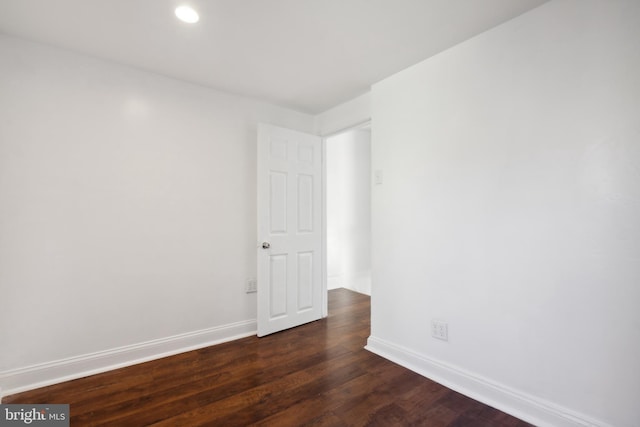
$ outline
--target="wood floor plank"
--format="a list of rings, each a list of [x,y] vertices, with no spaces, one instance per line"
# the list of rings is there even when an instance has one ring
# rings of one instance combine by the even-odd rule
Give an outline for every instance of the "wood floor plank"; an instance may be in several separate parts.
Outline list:
[[[363,349],[370,332],[370,300],[368,296],[342,289],[329,291],[329,317],[263,338],[250,337],[15,395],[4,398],[3,403],[67,403],[71,405],[71,426],[189,426],[337,426],[528,427],[527,423],[459,394]]]

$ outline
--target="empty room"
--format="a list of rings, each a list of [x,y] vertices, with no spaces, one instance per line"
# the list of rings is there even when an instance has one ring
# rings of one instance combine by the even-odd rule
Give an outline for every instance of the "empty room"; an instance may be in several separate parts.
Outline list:
[[[640,0],[0,0],[0,425],[119,426],[301,426],[640,427]]]

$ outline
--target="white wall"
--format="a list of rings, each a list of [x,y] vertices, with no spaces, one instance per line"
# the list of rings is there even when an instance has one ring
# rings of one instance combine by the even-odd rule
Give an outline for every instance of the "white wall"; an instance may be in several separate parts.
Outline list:
[[[255,332],[256,294],[244,294],[244,282],[256,274],[256,128],[260,121],[305,131],[313,131],[313,117],[61,50],[2,36],[0,40],[0,382],[5,394],[62,376],[173,350],[177,347]]]
[[[326,139],[326,183],[327,270],[328,288],[333,289],[342,287],[370,295],[371,281],[371,259],[370,255],[371,243],[371,134],[370,130],[355,129]]]
[[[314,119],[315,124],[314,126],[316,133],[324,136],[336,133],[366,122],[371,119],[371,92],[366,93],[346,102],[336,106],[318,115]]]
[[[373,188],[373,246],[372,333],[368,347],[466,393],[541,425],[605,425],[631,427],[640,425],[640,92],[640,1],[557,0],[543,6],[385,80],[373,86],[373,170],[383,169],[385,184]],[[430,338],[430,321],[435,318],[449,322],[449,343]]]

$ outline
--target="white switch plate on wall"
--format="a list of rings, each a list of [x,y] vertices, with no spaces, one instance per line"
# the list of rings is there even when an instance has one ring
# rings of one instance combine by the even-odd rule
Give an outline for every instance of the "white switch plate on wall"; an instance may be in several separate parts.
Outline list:
[[[375,170],[374,173],[374,184],[378,185],[383,183],[383,174],[382,170]]]

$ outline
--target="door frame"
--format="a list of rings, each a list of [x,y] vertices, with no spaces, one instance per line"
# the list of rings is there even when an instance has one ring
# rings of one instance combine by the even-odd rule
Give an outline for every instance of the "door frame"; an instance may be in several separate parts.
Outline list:
[[[322,221],[321,240],[322,264],[321,280],[322,284],[322,318],[328,317],[328,268],[327,245],[327,168],[326,145],[327,139],[347,132],[364,128],[371,126],[372,120],[370,117],[365,120],[361,120],[355,123],[325,134],[321,134],[322,170]]]

